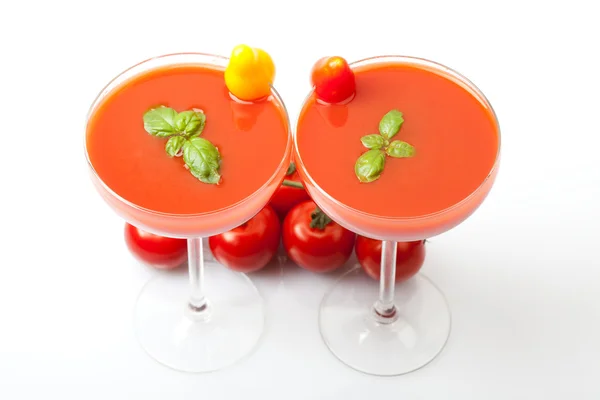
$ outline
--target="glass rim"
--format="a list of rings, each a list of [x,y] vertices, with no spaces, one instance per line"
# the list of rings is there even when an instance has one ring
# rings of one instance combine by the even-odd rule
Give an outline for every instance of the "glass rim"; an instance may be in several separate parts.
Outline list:
[[[280,104],[285,116],[284,121],[287,125],[287,134],[286,151],[274,172],[265,183],[252,193],[237,202],[218,209],[199,213],[176,214],[158,211],[140,206],[124,198],[111,189],[101,178],[90,160],[87,147],[88,127],[90,118],[104,97],[139,75],[157,68],[153,67],[138,72],[127,78],[122,82],[115,84],[121,77],[137,68],[153,61],[167,59],[173,57],[193,57],[205,60],[192,60],[188,63],[176,62],[167,65],[173,66],[182,65],[205,65],[215,67],[225,67],[229,57],[207,53],[197,52],[178,52],[151,57],[139,62],[123,70],[108,82],[96,95],[89,108],[85,119],[84,140],[84,152],[88,166],[96,179],[109,194],[120,202],[139,211],[157,216],[185,219],[198,217],[215,215],[236,207],[252,199],[266,189],[273,181],[284,167],[290,145],[293,145],[292,128],[288,110],[281,96],[274,86],[270,85],[272,97]],[[241,105],[246,103],[240,101]]]
[[[302,169],[306,177],[319,193],[337,206],[358,215],[372,219],[390,221],[412,221],[432,218],[450,212],[463,206],[479,193],[486,185],[489,180],[497,171],[500,159],[501,141],[501,134],[500,125],[495,111],[490,102],[484,94],[473,82],[457,71],[440,63],[419,57],[400,55],[381,55],[365,58],[349,63],[350,68],[357,68],[368,65],[388,62],[392,63],[414,65],[426,68],[435,73],[453,81],[469,91],[484,107],[490,111],[493,118],[493,122],[498,138],[498,147],[493,165],[483,181],[468,195],[457,203],[443,209],[431,213],[408,217],[384,216],[366,212],[347,205],[335,198],[317,184],[311,175],[307,172],[298,149],[297,134],[301,116],[307,102],[312,96],[315,90],[314,85],[304,100],[296,119],[293,137],[295,151],[294,152],[295,162],[302,164]]]

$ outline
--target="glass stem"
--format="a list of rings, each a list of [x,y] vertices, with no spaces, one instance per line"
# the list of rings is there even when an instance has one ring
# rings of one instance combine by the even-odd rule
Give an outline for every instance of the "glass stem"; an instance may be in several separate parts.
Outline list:
[[[383,241],[382,246],[380,289],[379,298],[374,307],[375,313],[379,322],[390,323],[396,320],[396,308],[394,304],[395,283],[396,265],[396,255],[397,243],[392,241]]]
[[[204,293],[204,268],[203,245],[202,238],[192,238],[187,240],[188,252],[188,265],[189,269],[190,291],[189,308],[195,312],[202,312],[206,310],[208,305]]]

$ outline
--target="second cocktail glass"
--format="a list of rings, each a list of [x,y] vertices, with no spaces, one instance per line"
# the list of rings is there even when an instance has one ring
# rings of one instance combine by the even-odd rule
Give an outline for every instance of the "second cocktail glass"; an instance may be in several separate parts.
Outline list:
[[[292,141],[287,112],[282,100],[273,88],[270,97],[261,104],[244,103],[229,98],[222,77],[229,60],[225,57],[196,53],[187,53],[162,56],[145,61],[130,68],[111,81],[101,92],[91,106],[86,132],[86,155],[92,181],[102,197],[116,213],[130,223],[154,234],[187,239],[189,276],[159,275],[147,283],[138,297],[134,315],[136,336],[144,350],[160,363],[177,370],[191,372],[209,372],[229,366],[252,352],[261,337],[265,320],[263,299],[250,279],[244,274],[233,272],[213,262],[204,262],[202,238],[227,231],[246,222],[263,208],[283,180],[290,160]],[[181,159],[168,159],[164,154],[164,145],[143,131],[141,113],[150,107],[156,106],[155,101],[165,102],[174,107],[213,107],[207,110],[207,127],[212,126],[213,137],[223,145],[220,150],[226,164],[229,157],[239,157],[237,175],[224,176],[228,199],[224,200],[199,196],[190,201],[187,188],[203,185],[185,171]],[[138,192],[128,191],[129,196],[140,195],[138,203],[154,195],[158,198],[167,187],[182,191],[163,203],[170,207],[193,207],[195,201],[220,205],[203,212],[164,212],[142,206],[117,192],[129,190],[122,177],[148,172],[141,170],[152,163],[153,150],[161,166],[155,172],[159,177],[166,167],[172,170],[173,180],[166,177],[147,180],[147,190],[141,183]],[[256,157],[247,153],[254,122],[262,123],[259,134],[268,134],[269,125],[264,120],[266,114],[272,119],[278,146],[271,148],[271,170],[265,170],[267,163],[251,171],[262,170],[266,180],[255,182],[256,188],[244,176]],[[104,148],[108,141],[122,139],[130,142],[145,141],[146,151],[133,147],[129,150]],[[197,190],[210,190],[206,196],[220,196],[223,189],[207,186]],[[116,136],[114,131],[130,119],[131,125]],[[118,164],[130,155],[140,160],[127,164]],[[116,118],[96,117],[99,112],[107,114],[109,108]],[[201,68],[206,78],[194,73],[194,68]],[[168,96],[157,95],[156,90],[170,91]],[[112,105],[106,106],[106,99],[112,97]],[[154,79],[154,86],[143,86]],[[248,194],[237,194],[238,187]],[[140,183],[130,180],[129,186]],[[212,90],[214,100],[207,94]],[[219,110],[219,104],[228,110]]]
[[[399,375],[419,369],[435,358],[447,343],[451,325],[451,316],[445,297],[432,281],[420,274],[399,285],[395,284],[396,252],[397,242],[427,239],[455,227],[475,211],[490,191],[498,171],[500,140],[499,126],[491,105],[477,87],[460,74],[440,64],[412,57],[388,56],[367,59],[349,65],[356,74],[356,95],[349,103],[332,105],[320,104],[312,91],[306,99],[294,134],[294,155],[298,171],[314,201],[327,214],[342,226],[361,235],[382,240],[381,276],[379,286],[375,285],[358,269],[347,272],[323,298],[319,313],[320,331],[325,342],[334,355],[350,367],[374,375]],[[389,142],[382,139],[375,152],[380,151],[386,166],[380,180],[370,183],[358,182],[353,161],[367,150],[361,144],[361,135],[376,134],[380,116],[396,107],[404,113],[404,124],[394,139],[408,140],[417,150],[412,159],[388,158],[383,149]]]

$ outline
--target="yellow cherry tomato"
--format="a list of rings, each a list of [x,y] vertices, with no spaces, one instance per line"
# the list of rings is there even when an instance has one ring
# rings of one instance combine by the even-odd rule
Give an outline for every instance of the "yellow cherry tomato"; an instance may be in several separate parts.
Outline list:
[[[245,45],[238,45],[232,51],[229,63],[224,74],[226,86],[231,93],[238,98],[245,101],[250,101],[259,99],[270,95],[270,85],[273,83],[275,75],[275,66],[269,54],[262,49],[258,49]]]
[[[264,72],[272,85],[275,77],[275,66],[273,61],[270,55],[265,51],[261,49],[256,49],[257,56],[259,65],[261,65]]]
[[[237,46],[233,49],[230,57],[230,61],[227,68],[231,70],[234,70],[239,73],[244,73],[253,68],[256,63],[257,55],[254,49],[247,45],[242,44]]]

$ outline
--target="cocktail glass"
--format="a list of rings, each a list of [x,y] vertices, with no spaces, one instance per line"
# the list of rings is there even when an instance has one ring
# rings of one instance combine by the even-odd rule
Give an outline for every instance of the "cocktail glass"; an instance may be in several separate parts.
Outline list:
[[[425,366],[439,354],[445,345],[450,333],[451,317],[446,298],[435,284],[421,273],[406,282],[396,286],[395,279],[397,242],[427,239],[442,233],[458,225],[474,212],[484,200],[491,189],[498,170],[500,145],[493,167],[478,188],[461,201],[436,213],[408,218],[394,218],[369,214],[345,205],[330,195],[317,184],[306,167],[295,135],[294,155],[299,173],[311,197],[324,212],[341,225],[361,235],[382,240],[381,277],[379,287],[372,285],[360,270],[355,268],[342,276],[322,299],[319,315],[320,330],[324,341],[333,354],[350,367],[369,374],[387,376],[404,374]],[[465,77],[445,66],[423,59],[400,56],[385,56],[366,59],[351,64],[352,69],[380,64],[407,64],[432,71],[447,79],[452,80],[467,90],[494,115],[494,124],[500,138],[499,126],[491,105],[480,90]]]
[[[268,181],[251,195],[228,207],[200,214],[179,215],[162,213],[143,208],[122,198],[103,182],[94,169],[85,146],[90,176],[95,187],[107,204],[121,217],[137,227],[158,235],[187,239],[189,278],[170,274],[157,276],[148,282],[142,290],[136,303],[134,317],[135,332],[142,347],[148,354],[162,364],[177,370],[189,372],[205,372],[214,371],[231,365],[249,354],[256,346],[262,333],[265,319],[263,300],[256,287],[245,274],[233,272],[214,262],[204,262],[202,238],[225,232],[246,222],[264,207],[283,180],[290,160],[292,145],[292,137],[287,111],[279,94],[272,87],[272,101],[276,102],[285,115],[288,138],[285,152],[281,154],[281,162]],[[133,77],[159,67],[183,65],[200,65],[223,70],[228,64],[228,58],[196,52],[161,56],[144,61],[122,72],[103,89],[92,104],[88,114],[88,122],[103,98]]]

